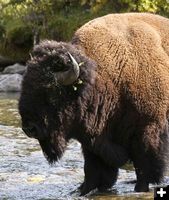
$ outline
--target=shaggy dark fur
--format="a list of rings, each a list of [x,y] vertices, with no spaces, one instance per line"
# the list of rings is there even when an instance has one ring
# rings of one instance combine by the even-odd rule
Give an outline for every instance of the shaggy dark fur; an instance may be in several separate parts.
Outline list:
[[[99,79],[96,63],[86,56],[72,44],[64,43],[59,43],[52,41],[46,41],[36,46],[32,54],[32,59],[28,63],[28,69],[24,77],[22,87],[22,91],[19,103],[19,109],[22,119],[22,127],[28,136],[37,138],[48,161],[52,163],[58,160],[62,155],[69,139],[73,138],[79,141],[82,145],[85,162],[84,170],[85,172],[85,179],[80,188],[82,196],[87,193],[96,188],[102,191],[111,187],[116,181],[118,172],[118,168],[125,164],[129,158],[132,160],[136,169],[137,177],[136,191],[147,191],[149,182],[158,183],[163,175],[166,160],[168,141],[168,123],[166,123],[166,128],[161,135],[161,147],[157,154],[151,150],[147,150],[141,138],[142,132],[150,119],[145,116],[140,115],[135,109],[132,104],[125,96],[121,95],[122,91],[118,91],[116,87],[108,80],[106,84],[103,80]],[[71,53],[78,63],[81,63],[79,79],[72,85],[66,86],[59,85],[54,78],[54,73],[58,71],[65,71],[70,64],[68,53]]]

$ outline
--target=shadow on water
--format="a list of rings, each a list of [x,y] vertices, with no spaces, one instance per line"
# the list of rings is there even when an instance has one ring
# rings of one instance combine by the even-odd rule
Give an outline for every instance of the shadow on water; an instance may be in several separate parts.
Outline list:
[[[80,144],[75,141],[71,141],[64,156],[59,162],[52,166],[49,165],[45,159],[36,140],[28,138],[24,135],[20,127],[20,119],[17,110],[17,104],[18,94],[14,96],[11,94],[3,94],[0,98],[0,199],[21,200],[28,199],[33,200],[37,199],[46,200],[66,199],[71,200],[75,199],[102,200],[121,200],[149,199],[153,199],[153,190],[151,186],[151,193],[146,193],[138,194],[133,192],[134,184],[127,184],[127,181],[133,180],[135,179],[135,175],[130,165],[120,170],[119,177],[117,183],[108,194],[102,194],[96,193],[87,197],[80,198],[78,192],[71,193],[71,191],[75,191],[83,180],[83,157],[80,148]],[[169,177],[166,177],[165,184],[169,183]]]

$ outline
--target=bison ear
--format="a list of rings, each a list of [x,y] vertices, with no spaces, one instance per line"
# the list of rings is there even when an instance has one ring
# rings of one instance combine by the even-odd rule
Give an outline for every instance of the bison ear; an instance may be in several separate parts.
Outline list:
[[[78,78],[80,73],[79,65],[73,56],[68,52],[68,55],[71,62],[71,64],[68,70],[64,71],[60,71],[52,73],[54,74],[55,81],[56,80],[59,84],[64,85],[70,85],[75,82]]]

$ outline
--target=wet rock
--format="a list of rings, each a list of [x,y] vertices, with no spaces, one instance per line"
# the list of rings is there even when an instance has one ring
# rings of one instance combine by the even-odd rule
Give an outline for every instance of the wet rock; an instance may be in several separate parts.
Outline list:
[[[19,92],[21,89],[22,75],[18,74],[2,74],[4,75],[0,75],[0,92]]]
[[[25,70],[26,72],[26,66],[22,65],[18,63],[15,64],[7,67],[3,70],[3,74],[17,74],[15,73],[20,74],[22,74],[20,75],[24,74]]]

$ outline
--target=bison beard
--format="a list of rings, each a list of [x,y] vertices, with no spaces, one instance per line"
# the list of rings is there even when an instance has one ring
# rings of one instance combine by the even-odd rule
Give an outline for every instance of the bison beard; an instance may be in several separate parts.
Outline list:
[[[62,152],[59,148],[56,152],[55,146],[49,141],[51,140],[46,139],[48,140],[39,140],[39,143],[41,147],[45,157],[51,165],[53,163],[56,161],[61,157],[62,153]]]
[[[44,154],[44,155],[50,164],[52,164],[60,159],[65,150],[66,146],[66,142],[64,138],[59,136],[57,137],[56,137],[55,141],[51,140],[52,139],[48,137],[42,140],[39,140],[39,143],[41,147]]]

